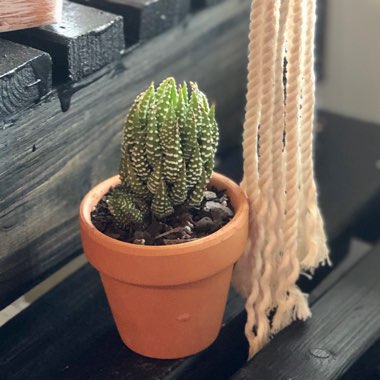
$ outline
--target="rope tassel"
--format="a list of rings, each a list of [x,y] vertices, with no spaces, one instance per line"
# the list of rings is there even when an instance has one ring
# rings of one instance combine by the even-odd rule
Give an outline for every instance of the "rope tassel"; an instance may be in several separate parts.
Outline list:
[[[235,267],[233,285],[246,299],[247,321],[245,331],[250,347],[249,358],[253,357],[270,339],[273,335],[296,319],[306,320],[311,315],[305,294],[295,285],[301,271],[312,273],[316,267],[329,261],[323,222],[317,203],[317,193],[314,177],[312,147],[315,97],[314,54],[315,0],[253,0],[251,8],[249,42],[247,101],[243,140],[244,162],[244,177],[241,185],[247,194],[250,206],[250,239],[245,252]]]

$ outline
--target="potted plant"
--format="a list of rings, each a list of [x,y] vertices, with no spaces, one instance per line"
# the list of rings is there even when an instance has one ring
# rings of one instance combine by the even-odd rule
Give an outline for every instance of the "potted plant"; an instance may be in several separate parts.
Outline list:
[[[120,335],[125,344],[135,352],[154,358],[179,358],[198,352],[210,345],[216,338],[220,329],[227,298],[233,266],[245,248],[248,231],[248,207],[245,195],[238,185],[222,175],[213,172],[218,135],[214,106],[210,107],[205,96],[193,82],[189,91],[185,83],[177,88],[173,78],[167,78],[155,89],[153,84],[136,99],[129,112],[125,124],[119,173],[94,187],[84,198],[80,207],[80,227],[84,251],[90,263],[98,270]]]

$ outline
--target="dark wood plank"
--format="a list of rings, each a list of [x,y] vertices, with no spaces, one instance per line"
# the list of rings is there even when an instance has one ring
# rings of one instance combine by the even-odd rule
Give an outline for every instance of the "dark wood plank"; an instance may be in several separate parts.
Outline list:
[[[380,339],[375,343],[373,344],[369,350],[368,350],[356,361],[342,377],[341,380],[376,380],[380,379]]]
[[[43,379],[48,378],[61,379],[146,379],[226,379],[245,363],[247,352],[247,344],[244,334],[245,315],[241,298],[231,291],[229,297],[222,330],[216,342],[209,348],[200,354],[180,360],[156,360],[145,358],[133,353],[124,346],[119,338],[111,316],[99,278],[95,270],[86,265],[13,319],[0,329],[0,365],[5,375],[11,374],[13,379]],[[334,288],[346,273],[338,272],[330,275],[330,282]]]
[[[70,0],[78,3],[91,6],[123,16],[124,20],[124,31],[127,44],[132,44],[138,41],[146,40],[155,36],[162,32],[171,28],[186,17],[190,9],[190,0],[158,0],[154,1],[148,0]]]
[[[378,269],[380,265],[380,244],[367,255],[345,276],[312,306],[313,318],[305,323],[295,323],[282,332],[250,362],[235,375],[232,379],[255,379],[259,380],[278,379],[338,379],[380,336],[380,283],[378,279]]]
[[[62,21],[57,24],[13,32],[5,35],[11,39],[50,53],[53,60],[53,82],[62,82],[70,79],[76,81],[98,70],[111,62],[118,60],[124,47],[123,32],[123,21],[121,17],[88,7],[64,1],[63,6]]]
[[[356,236],[366,241],[374,243],[380,239],[380,196],[375,195],[370,199],[368,200],[365,206],[360,212],[356,223],[353,229],[354,229]],[[375,165],[379,172],[380,162],[378,159]]]
[[[109,379],[162,379],[175,368],[182,364],[186,359],[176,360],[156,360],[145,358],[132,352],[121,342],[116,329],[97,272],[87,265],[59,285],[0,329],[0,364],[2,377],[16,379],[46,379],[50,378],[81,379]],[[231,290],[223,323],[227,326],[242,306],[242,300]]]
[[[333,287],[336,282],[336,280],[342,277],[351,270],[351,268],[359,262],[368,252],[372,246],[366,243],[361,243],[351,239],[349,247],[348,252],[344,257],[344,261],[337,260],[331,268],[331,271],[333,271],[334,276],[326,276],[318,283],[318,287],[315,289],[313,291],[309,298],[309,302],[313,302],[321,297],[328,292],[331,287]],[[332,256],[340,256],[338,255],[334,255],[334,250]]]
[[[2,39],[0,39],[0,128],[3,120],[7,116],[11,115],[37,102],[51,90],[52,70],[52,65],[50,56],[44,52]]]
[[[376,167],[379,156],[380,126],[376,124],[349,118],[326,112],[320,112],[315,155],[319,158],[316,168],[317,176],[319,183],[326,183],[325,187],[320,189],[320,200],[326,220],[327,229],[333,235],[340,235],[347,226],[344,221],[350,220],[354,228],[359,224],[364,225],[369,229],[376,228],[377,241],[380,237],[380,230],[374,226],[368,225],[368,219],[375,215],[379,221],[380,213],[379,203],[380,197],[380,170]],[[329,203],[330,196],[337,201],[333,204]]]
[[[191,3],[192,9],[197,11],[198,10],[221,3],[223,1],[227,1],[225,0],[192,0]]]
[[[327,30],[326,29],[328,13],[327,12],[327,0],[317,0],[317,10],[316,8],[317,16],[316,20],[315,41],[315,69],[317,81],[322,81],[324,78],[325,56],[325,50]]]
[[[380,170],[378,169],[380,132],[380,126],[375,124],[338,115],[321,110],[318,114],[318,121],[315,144],[316,174],[319,191],[319,195],[322,212],[326,220],[326,225],[330,242],[350,230],[357,235],[363,229],[367,231],[367,236],[371,233],[371,240],[376,242],[380,237],[379,225],[380,219]],[[242,179],[242,152],[241,147],[237,146],[224,157],[224,165],[226,169],[226,174],[238,181]]]
[[[80,252],[80,243],[77,216],[80,200],[89,188],[101,180],[116,173],[118,166],[121,132],[125,115],[135,96],[148,86],[152,80],[157,82],[172,74],[179,80],[195,80],[218,106],[217,115],[221,127],[222,144],[240,140],[241,134],[236,132],[244,109],[244,92],[249,1],[231,0],[197,14],[190,18],[186,29],[178,26],[139,47],[123,57],[122,64],[112,65],[71,86],[60,88],[36,108],[22,113],[4,129],[0,130],[0,284],[0,308],[7,304]],[[66,112],[62,112],[60,98],[65,106]]]

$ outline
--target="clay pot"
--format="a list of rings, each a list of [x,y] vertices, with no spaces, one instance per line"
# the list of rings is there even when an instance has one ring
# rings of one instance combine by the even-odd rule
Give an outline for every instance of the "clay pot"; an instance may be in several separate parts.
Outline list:
[[[184,357],[198,352],[209,346],[216,338],[220,329],[227,298],[233,266],[243,251],[246,244],[248,232],[248,207],[245,195],[238,185],[220,174],[214,174],[210,183],[219,189],[226,189],[236,214],[229,223],[213,234],[195,241],[170,246],[146,246],[126,243],[110,238],[96,229],[91,222],[90,212],[108,190],[119,183],[119,176],[112,177],[93,188],[84,198],[80,207],[80,226],[84,251],[90,263],[98,270],[119,332],[124,343],[133,351],[149,357],[166,359]]]

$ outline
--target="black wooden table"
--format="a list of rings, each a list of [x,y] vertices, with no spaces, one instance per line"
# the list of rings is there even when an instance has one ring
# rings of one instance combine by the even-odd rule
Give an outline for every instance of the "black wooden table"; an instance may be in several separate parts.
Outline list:
[[[209,349],[195,356],[178,360],[158,360],[148,359],[133,353],[124,346],[116,331],[97,273],[87,265],[72,276],[3,327],[0,331],[0,365],[5,379],[227,379],[244,364],[247,347],[243,334],[245,315],[241,311],[242,301],[235,293],[231,292],[224,320],[224,326],[218,339]],[[342,261],[343,269],[334,271],[311,293],[310,300],[314,317],[305,323],[296,322],[282,332],[250,362],[234,375],[232,379],[335,379],[342,375],[347,379],[374,379],[380,376],[380,317],[380,282],[377,277],[380,266],[380,244],[359,260]]]

